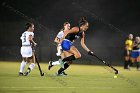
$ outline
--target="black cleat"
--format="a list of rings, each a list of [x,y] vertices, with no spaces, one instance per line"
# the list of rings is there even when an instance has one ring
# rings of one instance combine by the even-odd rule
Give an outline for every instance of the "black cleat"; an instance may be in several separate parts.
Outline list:
[[[24,76],[28,76],[29,74],[29,72],[26,72],[25,71]]]
[[[55,73],[55,76],[67,76],[65,75],[61,73],[62,74]]]
[[[67,75],[69,75],[64,72],[64,71],[60,74]]]
[[[31,70],[32,69],[28,68],[27,72],[24,73],[24,76],[28,76],[31,71]]]
[[[49,70],[53,67],[52,62],[53,61],[49,61],[48,67],[48,71]]]
[[[21,72],[19,72],[19,76],[23,76],[23,73]]]

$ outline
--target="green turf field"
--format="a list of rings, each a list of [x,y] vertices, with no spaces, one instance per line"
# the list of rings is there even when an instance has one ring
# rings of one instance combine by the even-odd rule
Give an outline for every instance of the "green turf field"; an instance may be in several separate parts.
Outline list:
[[[48,71],[47,68],[47,64],[44,63],[40,65],[45,73],[45,76],[43,77],[40,76],[39,73],[37,66],[37,64],[35,68],[31,73],[30,75],[26,77],[24,76],[18,76],[18,74],[20,63],[16,62],[0,62],[0,93],[140,93],[140,71],[136,71],[135,67],[130,70],[132,71],[123,70],[123,68],[121,67],[116,67],[120,72],[120,73],[116,79],[113,78],[114,74],[110,72],[111,71],[104,67],[107,67],[105,66],[98,66],[90,65],[92,66],[86,65],[71,65],[71,67],[66,71],[69,75],[64,77],[62,76],[54,76],[54,74],[59,67],[57,66],[52,68],[51,71]]]

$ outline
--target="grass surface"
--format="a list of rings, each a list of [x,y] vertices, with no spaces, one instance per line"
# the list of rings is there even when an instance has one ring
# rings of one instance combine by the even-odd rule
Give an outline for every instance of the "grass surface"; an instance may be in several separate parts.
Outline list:
[[[45,76],[41,77],[38,70],[37,65],[36,66],[34,70],[28,75],[30,76],[18,76],[19,66],[20,66],[20,62],[0,62],[0,93],[140,93],[140,71],[136,71],[136,68],[131,68],[131,71],[125,70],[121,67],[116,67],[119,71],[119,73],[118,78],[114,79],[114,75],[109,68],[105,66],[83,65],[72,65],[67,69],[66,73],[70,74],[69,75],[64,77],[65,76],[54,76],[54,73],[59,69],[59,65],[54,67],[49,71],[47,69],[47,65],[49,64],[41,63],[41,66],[43,70],[44,73],[45,71]],[[28,66],[28,63],[25,69],[26,70]]]

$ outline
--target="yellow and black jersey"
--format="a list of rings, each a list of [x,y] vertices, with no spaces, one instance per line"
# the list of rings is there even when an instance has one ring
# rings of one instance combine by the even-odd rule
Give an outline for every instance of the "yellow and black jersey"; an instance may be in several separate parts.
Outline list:
[[[125,46],[127,50],[132,50],[133,40],[129,39],[128,38],[125,42]]]

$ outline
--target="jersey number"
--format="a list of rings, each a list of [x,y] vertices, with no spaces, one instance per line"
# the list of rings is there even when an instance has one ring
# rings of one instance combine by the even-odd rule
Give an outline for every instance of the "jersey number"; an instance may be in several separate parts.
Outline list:
[[[26,33],[24,33],[23,40],[23,42],[26,42]]]

